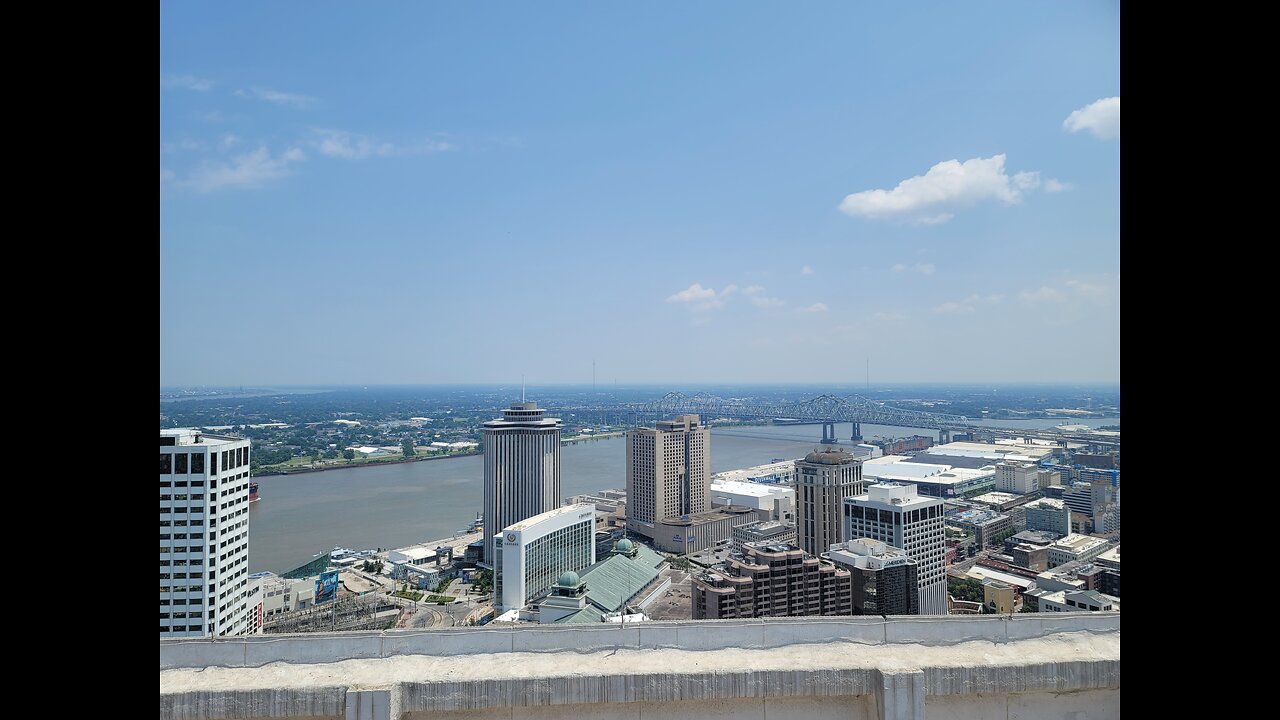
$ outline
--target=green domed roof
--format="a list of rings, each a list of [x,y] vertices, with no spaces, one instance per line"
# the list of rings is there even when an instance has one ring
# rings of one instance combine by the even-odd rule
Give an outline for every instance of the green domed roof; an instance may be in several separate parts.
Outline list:
[[[634,547],[634,541],[624,538],[617,541],[614,546],[614,550],[617,552],[630,552]]]
[[[563,587],[577,587],[580,583],[580,579],[578,574],[572,571],[565,571],[559,578],[556,585]]]

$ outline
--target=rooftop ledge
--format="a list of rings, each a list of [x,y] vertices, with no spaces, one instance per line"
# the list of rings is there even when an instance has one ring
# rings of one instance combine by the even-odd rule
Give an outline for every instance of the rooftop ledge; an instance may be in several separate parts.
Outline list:
[[[1119,718],[1119,613],[1057,613],[995,616],[818,617],[640,623],[632,626],[502,627],[161,640],[160,718],[390,718],[763,717],[902,718],[925,719],[925,709],[957,717],[1042,717]]]

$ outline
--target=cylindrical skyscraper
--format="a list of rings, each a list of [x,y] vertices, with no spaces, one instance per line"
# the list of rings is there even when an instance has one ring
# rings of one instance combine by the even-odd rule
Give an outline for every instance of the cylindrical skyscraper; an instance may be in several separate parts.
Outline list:
[[[544,412],[533,402],[519,402],[504,410],[503,418],[484,423],[484,562],[492,565],[494,556],[494,536],[507,526],[560,507],[560,434],[562,423],[558,418],[544,418]]]

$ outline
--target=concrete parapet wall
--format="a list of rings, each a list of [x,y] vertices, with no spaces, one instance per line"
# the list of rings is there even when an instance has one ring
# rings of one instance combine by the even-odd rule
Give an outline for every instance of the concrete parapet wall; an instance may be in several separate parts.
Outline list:
[[[873,645],[900,643],[947,645],[976,640],[1002,643],[1067,632],[1119,632],[1120,613],[1043,613],[1006,616],[896,616],[886,620],[876,617],[765,618],[748,620],[645,622],[622,627],[614,624],[555,626],[452,628],[287,635],[265,635],[228,638],[161,639],[160,644],[160,669],[216,667],[257,667],[274,662],[317,663],[366,658],[384,658],[405,655],[449,656],[517,652],[591,652],[621,648],[650,649],[677,647],[687,650],[713,650],[731,648],[770,648],[812,643],[846,642]]]
[[[277,718],[344,719],[347,700],[347,687],[313,687],[304,688],[256,689],[252,690],[214,689],[160,695],[160,717],[175,720],[204,720],[208,718]]]
[[[583,718],[855,718],[908,720],[999,717],[1107,720],[1119,717],[1120,657],[1119,614],[1093,613],[1019,617],[783,618],[760,621],[706,621],[593,627],[495,628],[162,641],[161,719],[186,720],[282,718],[343,718],[347,720],[455,720]]]

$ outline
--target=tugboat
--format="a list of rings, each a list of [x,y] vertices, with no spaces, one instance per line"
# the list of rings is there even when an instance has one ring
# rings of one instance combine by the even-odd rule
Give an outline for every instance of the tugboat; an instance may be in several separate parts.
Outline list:
[[[249,496],[248,501],[252,503],[257,501],[260,499],[259,494],[259,483],[251,481],[249,485]]]

